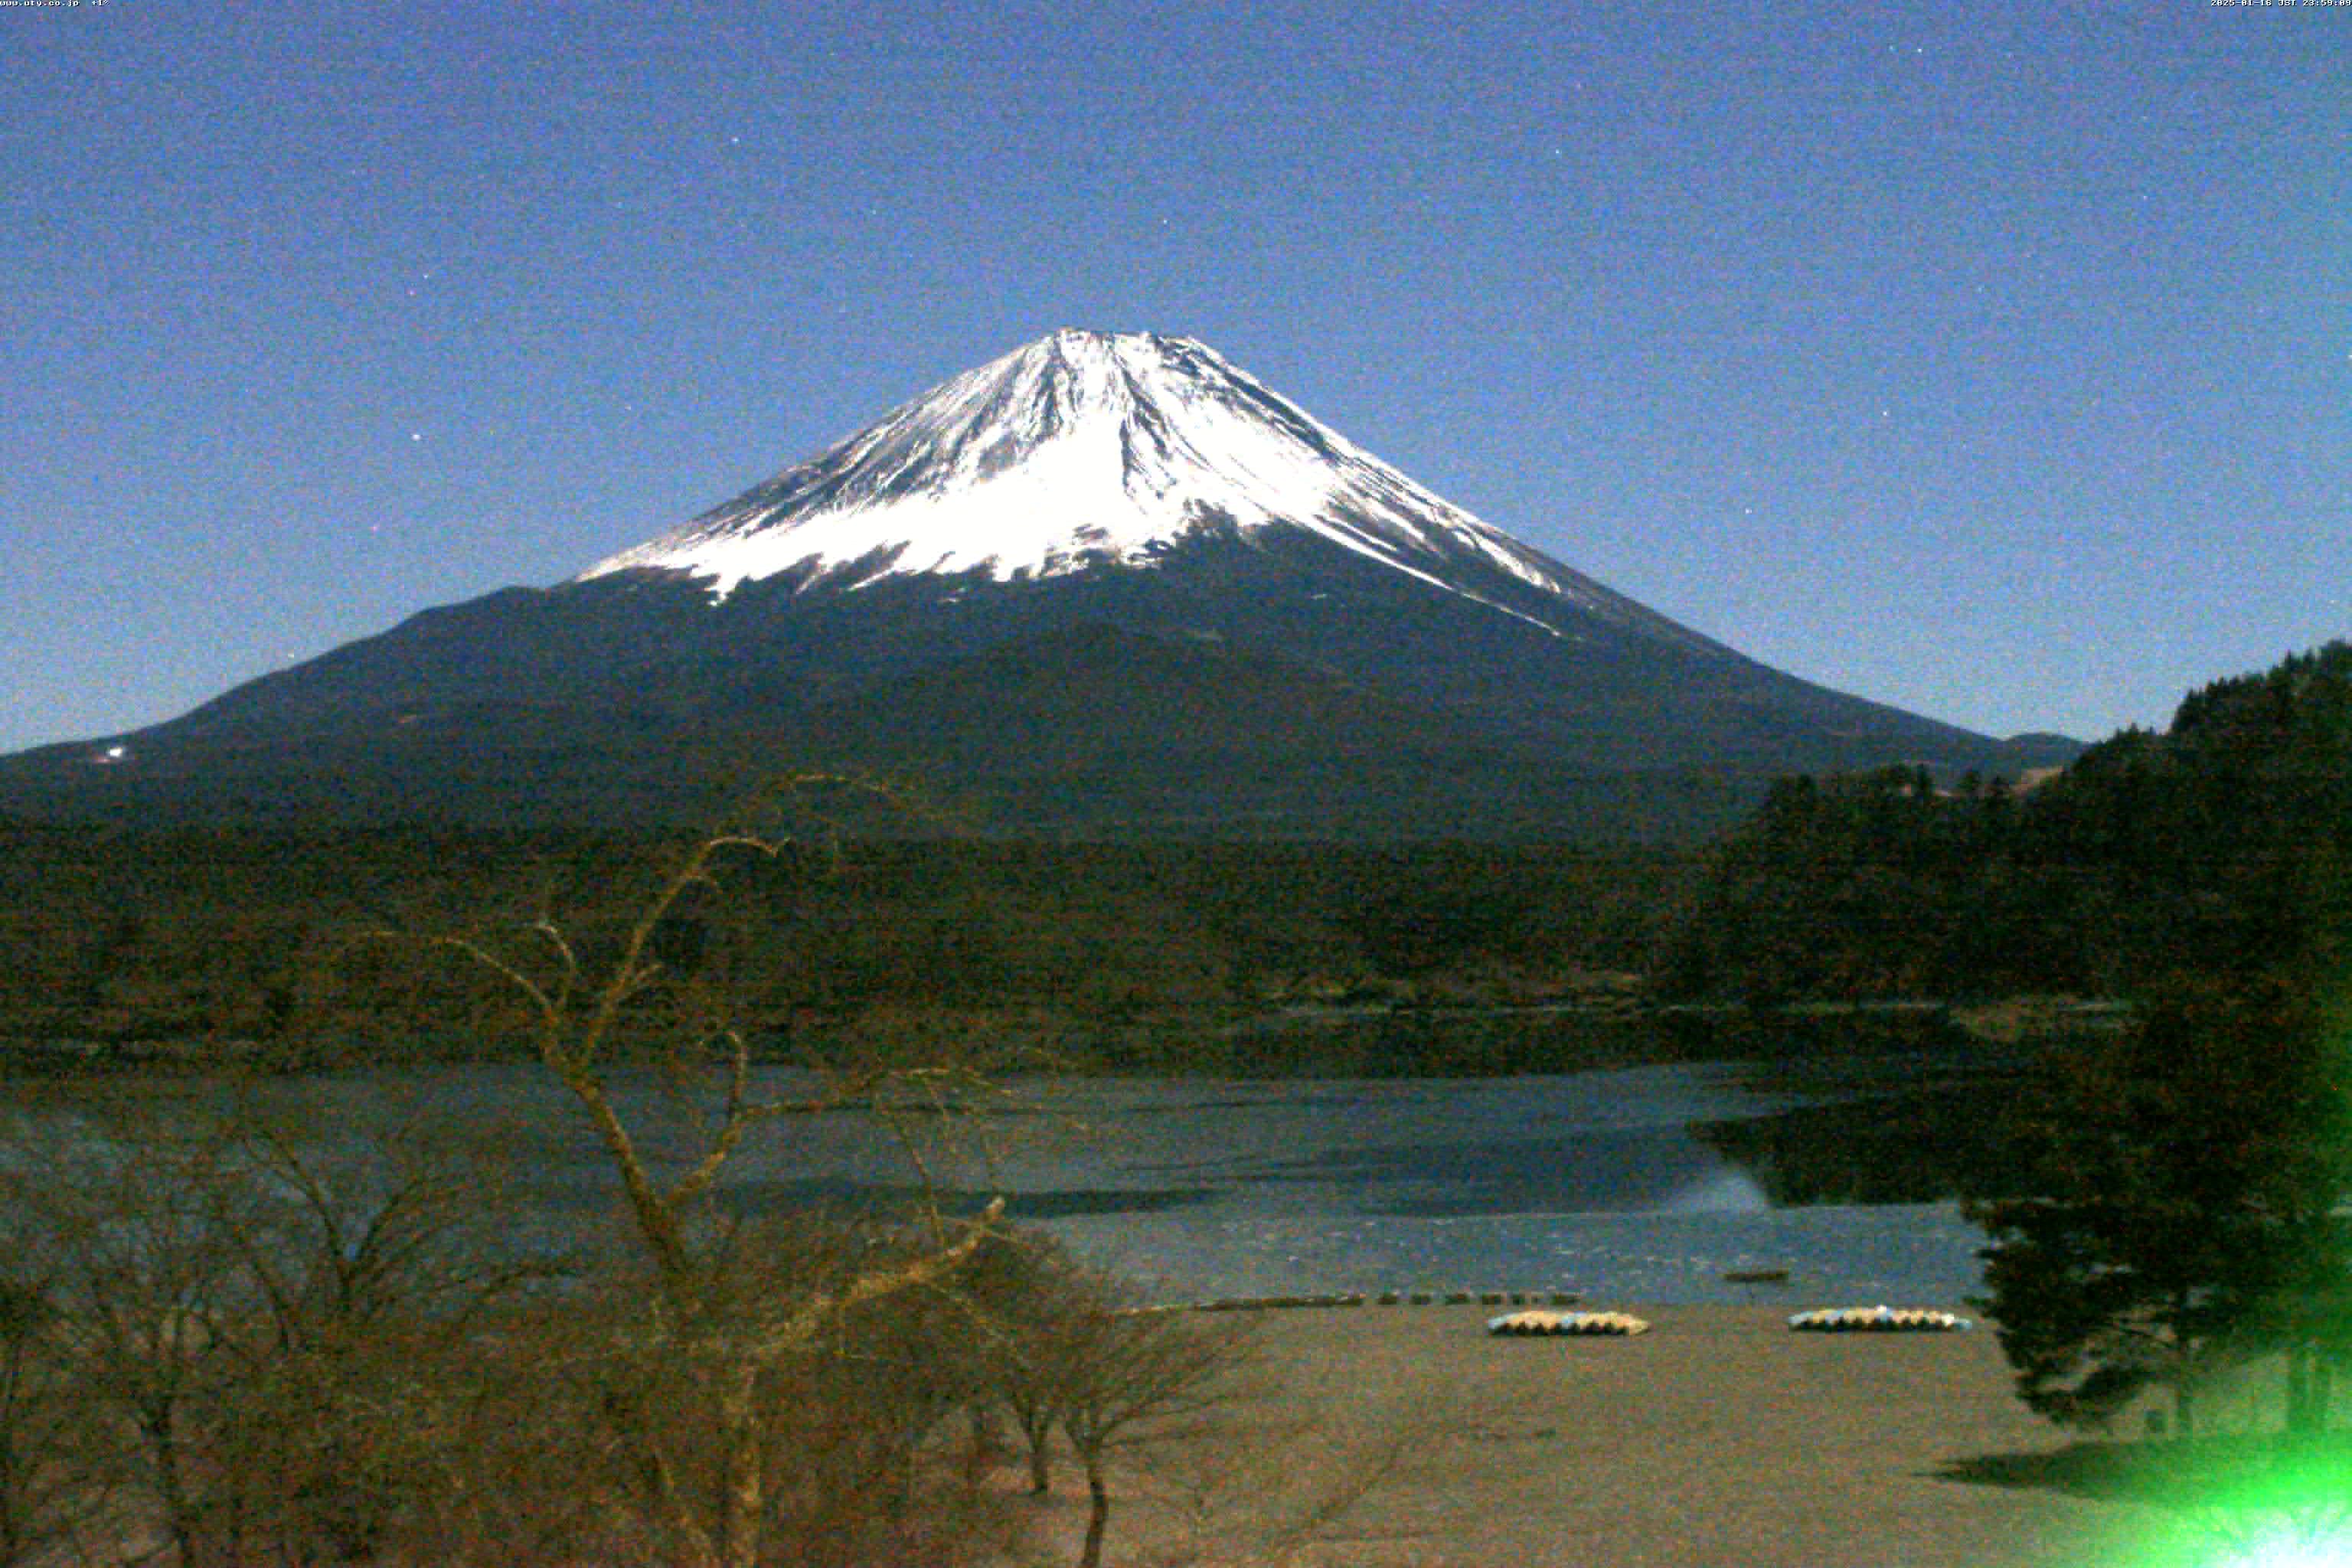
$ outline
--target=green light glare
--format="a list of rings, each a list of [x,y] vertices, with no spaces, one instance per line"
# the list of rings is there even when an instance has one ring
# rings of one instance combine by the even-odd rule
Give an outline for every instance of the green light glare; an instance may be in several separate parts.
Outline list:
[[[2332,1530],[2315,1530],[2301,1523],[2286,1523],[2276,1526],[2258,1539],[2243,1545],[2226,1548],[2210,1561],[2213,1568],[2352,1568],[2352,1539],[2347,1539],[2339,1526]]]
[[[2216,1486],[2212,1476],[2157,1499],[2167,1519],[2136,1552],[2116,1559],[2117,1568],[2352,1568],[2352,1461],[2339,1442],[2324,1440],[2297,1448],[2283,1444],[2262,1459],[2242,1453],[2235,1475]]]

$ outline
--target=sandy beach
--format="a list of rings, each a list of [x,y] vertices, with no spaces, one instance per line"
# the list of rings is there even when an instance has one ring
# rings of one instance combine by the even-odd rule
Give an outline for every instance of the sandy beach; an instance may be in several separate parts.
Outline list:
[[[1633,1306],[1654,1329],[1639,1338],[1494,1338],[1483,1330],[1495,1307],[1364,1308],[1248,1312],[1262,1355],[1251,1391],[1210,1434],[1135,1453],[1121,1488],[1106,1559],[1112,1564],[1272,1562],[1363,1565],[1574,1564],[1583,1568],[2041,1568],[2124,1561],[2161,1520],[2145,1507],[1963,1479],[1969,1463],[2055,1451],[2069,1438],[2016,1402],[1993,1333],[1791,1333],[1781,1307]],[[1057,1488],[1053,1534],[1081,1522],[1084,1489],[1066,1472]]]

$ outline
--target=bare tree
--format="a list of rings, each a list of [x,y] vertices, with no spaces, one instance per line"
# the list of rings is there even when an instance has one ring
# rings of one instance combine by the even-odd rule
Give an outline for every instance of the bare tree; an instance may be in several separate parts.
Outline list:
[[[40,1259],[58,1319],[52,1342],[93,1426],[83,1446],[92,1490],[110,1489],[118,1481],[166,1538],[184,1568],[205,1562],[226,1495],[210,1476],[202,1455],[211,1447],[227,1384],[219,1357],[223,1324],[240,1291],[233,1251],[220,1226],[219,1174],[228,1156],[215,1127],[158,1128],[136,1142],[112,1138],[88,1125],[54,1131],[47,1145],[17,1146],[0,1178],[0,1211],[7,1214],[16,1254]]]
[[[0,1278],[0,1568],[32,1563],[71,1540],[101,1506],[104,1494],[85,1484],[78,1459],[79,1425],[56,1339],[59,1318],[44,1280],[27,1272],[16,1278]]]
[[[703,1568],[754,1568],[761,1556],[776,1455],[768,1394],[793,1363],[812,1353],[827,1327],[860,1307],[941,1279],[971,1255],[1003,1213],[1000,1202],[971,1223],[951,1226],[932,1215],[928,1246],[886,1252],[849,1268],[789,1280],[742,1265],[751,1252],[709,1202],[728,1163],[759,1127],[859,1100],[878,1107],[911,1083],[920,1089],[940,1078],[932,1068],[878,1068],[836,1075],[814,1096],[762,1098],[752,1090],[750,1041],[730,1017],[726,998],[697,986],[660,954],[684,901],[716,892],[722,860],[776,858],[786,841],[734,833],[707,837],[685,852],[631,923],[608,963],[591,963],[559,923],[544,915],[506,941],[460,934],[426,939],[494,977],[524,1002],[535,1058],[572,1100],[599,1141],[619,1185],[642,1263],[640,1350],[694,1376],[696,1413],[706,1423],[719,1475],[714,1487],[691,1485],[661,1421],[643,1420],[623,1434],[635,1447],[636,1468],[677,1560]],[[702,1071],[716,1103],[694,1145],[675,1166],[658,1167],[614,1097],[609,1074],[627,1038],[659,1015],[677,1029],[667,1060],[681,1082]],[[873,786],[831,774],[800,774],[787,787]]]
[[[1185,1418],[1198,1418],[1230,1398],[1229,1378],[1244,1359],[1248,1343],[1236,1318],[1213,1321],[1188,1310],[1122,1308],[1108,1289],[1073,1301],[1062,1325],[1066,1384],[1056,1397],[1060,1426],[1087,1478],[1090,1512],[1078,1568],[1097,1568],[1111,1509],[1108,1460],[1113,1450],[1171,1436]]]
[[[1163,1521],[1148,1562],[1159,1568],[1204,1563],[1268,1568],[1294,1563],[1328,1545],[1341,1531],[1356,1531],[1355,1516],[1367,1500],[1409,1468],[1415,1455],[1443,1444],[1439,1423],[1424,1412],[1388,1408],[1351,1422],[1341,1422],[1295,1397],[1254,1391],[1244,1409],[1153,1451],[1149,1470],[1139,1481]]]
[[[44,1469],[69,1513],[105,1523],[118,1551],[136,1555],[141,1534],[158,1534],[182,1568],[276,1555],[307,1561],[323,1545],[347,1557],[368,1548],[397,1511],[402,1391],[430,1383],[423,1372],[466,1332],[472,1315],[532,1269],[499,1258],[481,1233],[498,1225],[487,1169],[459,1142],[415,1127],[320,1140],[295,1135],[295,1123],[215,1083],[173,1094],[102,1100],[85,1092],[76,1111],[23,1122],[0,1162],[0,1204],[10,1253],[41,1268],[30,1341],[11,1335],[29,1372],[61,1385],[72,1415],[67,1467]]]
[[[1002,1410],[1023,1440],[1028,1485],[1031,1494],[1043,1497],[1052,1486],[1052,1444],[1072,1382],[1066,1369],[1067,1328],[1089,1304],[1090,1281],[1055,1240],[1041,1232],[1021,1229],[992,1234],[973,1254],[953,1282],[971,1317],[975,1357],[971,1371],[975,1424]]]
[[[520,1289],[569,1272],[569,1260],[516,1251],[503,1242],[511,1211],[496,1127],[446,1127],[419,1111],[356,1137],[320,1138],[294,1110],[264,1106],[248,1098],[236,1114],[236,1180],[260,1190],[262,1203],[224,1203],[222,1227],[235,1254],[247,1303],[221,1345],[236,1373],[236,1403],[225,1434],[238,1445],[220,1461],[263,1494],[259,1478],[276,1479],[254,1527],[268,1529],[296,1558],[327,1548],[343,1559],[368,1557],[413,1514],[436,1508],[437,1466],[414,1437],[438,1402],[469,1396],[467,1384],[450,1375],[479,1326]]]

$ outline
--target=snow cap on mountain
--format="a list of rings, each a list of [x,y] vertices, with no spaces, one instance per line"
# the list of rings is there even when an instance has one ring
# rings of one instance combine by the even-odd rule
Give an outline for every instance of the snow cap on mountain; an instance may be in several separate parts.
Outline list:
[[[1321,424],[1197,340],[1062,330],[944,383],[841,444],[658,538],[596,563],[575,581],[640,568],[688,574],[722,599],[742,583],[793,573],[801,587],[855,589],[897,575],[980,573],[995,581],[1046,578],[1103,566],[1148,567],[1189,538],[1211,531],[1247,537],[1268,528],[1303,529],[1350,552],[1539,626],[1545,619],[1503,605],[1477,582],[1502,576],[1615,621],[1645,620],[1654,633],[1705,643],[1443,500]]]

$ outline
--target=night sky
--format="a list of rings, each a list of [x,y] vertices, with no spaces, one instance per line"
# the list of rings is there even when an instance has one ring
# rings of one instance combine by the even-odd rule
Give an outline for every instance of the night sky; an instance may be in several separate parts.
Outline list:
[[[1653,607],[1791,673],[1991,733],[2163,724],[2185,689],[2352,631],[2352,5],[2203,0],[1741,5],[1391,3],[498,4],[0,1],[0,751],[132,729],[436,605],[564,577],[806,457],[939,381],[1063,325],[1195,336],[1437,492]]]

